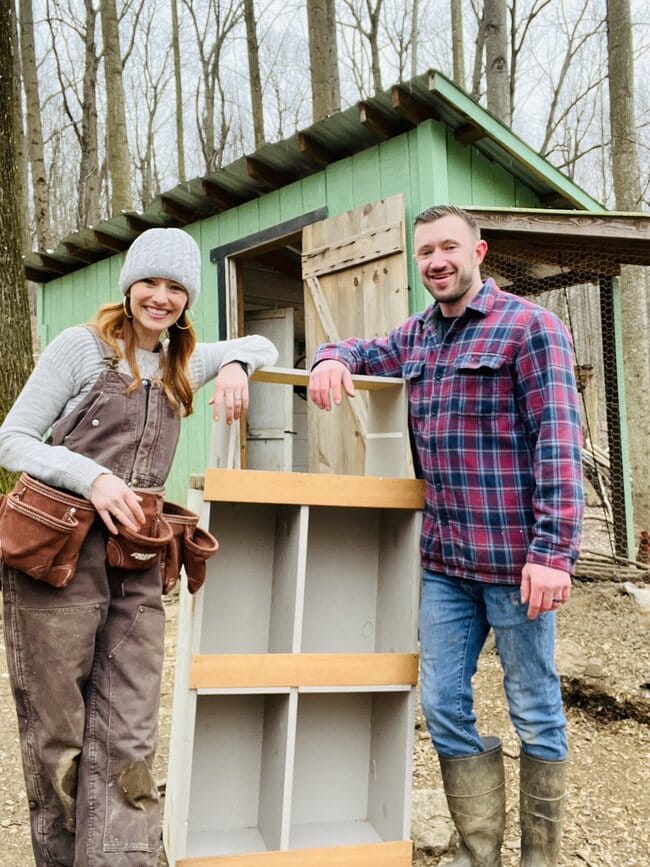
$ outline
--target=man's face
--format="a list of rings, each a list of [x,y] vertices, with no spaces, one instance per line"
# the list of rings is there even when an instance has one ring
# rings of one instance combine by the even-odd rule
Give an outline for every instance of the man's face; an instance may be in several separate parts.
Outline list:
[[[486,241],[476,239],[470,226],[459,216],[449,215],[432,222],[417,225],[414,234],[414,250],[420,276],[424,286],[440,304],[443,315],[454,316],[460,313],[481,289],[482,283],[479,267],[487,251]]]

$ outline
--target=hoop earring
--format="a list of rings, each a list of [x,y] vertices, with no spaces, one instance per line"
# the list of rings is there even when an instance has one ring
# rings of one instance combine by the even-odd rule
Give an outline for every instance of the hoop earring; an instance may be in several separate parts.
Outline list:
[[[183,325],[179,325],[180,319],[175,322],[176,327],[180,330],[189,330],[192,326],[194,318],[193,312],[187,308],[183,312],[183,316],[184,320],[187,324]],[[192,318],[188,320],[188,314],[191,314]]]
[[[123,299],[123,308],[124,314],[127,319],[132,319],[133,315],[128,306],[129,301],[130,301],[129,297],[125,295]]]

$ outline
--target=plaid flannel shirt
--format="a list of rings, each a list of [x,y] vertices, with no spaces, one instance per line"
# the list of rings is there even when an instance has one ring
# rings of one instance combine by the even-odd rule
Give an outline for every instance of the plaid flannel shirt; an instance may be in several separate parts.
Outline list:
[[[519,584],[524,563],[532,562],[571,572],[578,555],[584,505],[581,457],[582,433],[571,340],[565,327],[555,315],[526,300],[500,290],[490,278],[441,340],[435,329],[436,304],[415,315],[384,337],[367,340],[353,338],[337,344],[324,344],[317,350],[312,364],[331,358],[343,362],[353,373],[402,377],[407,382],[410,431],[417,473],[424,479],[426,491],[421,542],[422,566],[452,576],[487,582]]]

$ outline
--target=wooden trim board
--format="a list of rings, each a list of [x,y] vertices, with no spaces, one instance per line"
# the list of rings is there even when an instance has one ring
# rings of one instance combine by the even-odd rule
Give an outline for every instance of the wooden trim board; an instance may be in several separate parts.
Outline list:
[[[280,384],[308,386],[311,371],[296,369],[275,367],[259,368],[250,377],[251,381]],[[371,376],[352,374],[352,380],[355,387],[360,390],[374,391],[391,387],[403,386],[404,380],[400,378],[380,376]]]
[[[296,687],[305,686],[352,686],[416,684],[418,675],[418,653],[379,653],[363,654],[327,653],[279,654],[199,654],[192,656],[189,689],[232,688]]]
[[[380,477],[252,470],[232,470],[217,468],[206,468],[204,484],[204,499],[209,501],[369,508],[422,510],[424,503],[424,484],[422,480]]]
[[[176,867],[410,867],[412,861],[413,845],[411,840],[352,846],[338,846],[323,848],[280,851],[250,854],[184,858],[176,861]]]

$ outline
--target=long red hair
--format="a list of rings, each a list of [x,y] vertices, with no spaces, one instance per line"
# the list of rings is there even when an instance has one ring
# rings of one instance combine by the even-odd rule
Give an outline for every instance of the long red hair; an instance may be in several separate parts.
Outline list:
[[[180,321],[184,322],[183,328],[178,328],[175,323],[168,331],[168,341],[165,351],[161,353],[162,365],[162,386],[169,401],[181,415],[190,415],[193,410],[193,390],[189,372],[189,360],[196,345],[196,332],[184,313]],[[133,373],[134,379],[127,391],[136,390],[141,385],[142,380],[136,359],[137,339],[131,320],[126,314],[125,305],[118,303],[101,306],[91,323],[99,335],[114,351],[118,357],[124,357]],[[119,345],[119,340],[123,341],[123,348]]]

